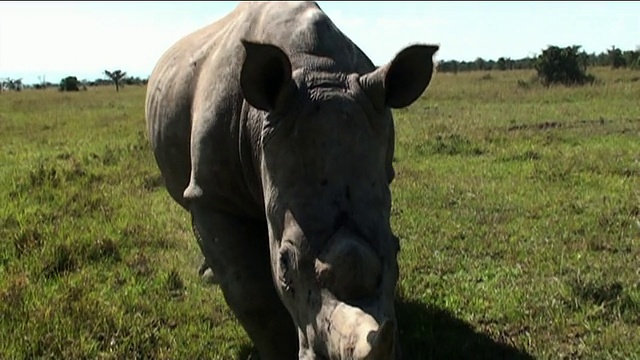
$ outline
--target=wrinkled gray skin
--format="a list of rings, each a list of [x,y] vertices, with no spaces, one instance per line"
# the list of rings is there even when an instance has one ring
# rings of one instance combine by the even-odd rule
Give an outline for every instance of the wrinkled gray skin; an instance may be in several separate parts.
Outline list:
[[[431,81],[436,45],[414,45],[404,49],[386,65],[376,68],[363,52],[339,31],[315,3],[242,3],[224,18],[183,38],[163,55],[149,79],[146,106],[148,130],[154,154],[171,197],[191,214],[194,231],[206,260],[218,279],[226,300],[264,359],[398,359],[400,354],[394,308],[394,291],[398,277],[397,253],[400,247],[390,228],[390,183],[393,178],[394,129],[390,108],[407,107],[421,95]]]

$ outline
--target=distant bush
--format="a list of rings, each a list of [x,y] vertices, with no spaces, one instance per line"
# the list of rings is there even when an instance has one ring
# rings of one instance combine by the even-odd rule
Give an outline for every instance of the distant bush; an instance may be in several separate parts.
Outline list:
[[[79,91],[80,89],[80,83],[76,77],[74,76],[69,76],[67,77],[62,79],[60,83],[59,90],[62,91]]]
[[[534,67],[538,74],[538,78],[543,85],[548,86],[552,84],[577,85],[582,85],[593,82],[595,80],[593,76],[586,73],[587,58],[587,54],[583,52],[579,52],[580,46],[573,46],[562,48],[555,46],[550,46],[541,52],[543,53],[537,57]]]

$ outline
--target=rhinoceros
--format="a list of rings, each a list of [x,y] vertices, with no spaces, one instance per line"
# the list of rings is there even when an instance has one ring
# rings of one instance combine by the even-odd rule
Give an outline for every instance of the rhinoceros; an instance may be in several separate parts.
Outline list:
[[[393,297],[399,274],[397,256],[400,246],[390,227],[391,192],[395,135],[391,108],[406,108],[422,95],[432,78],[437,45],[415,44],[403,48],[387,64],[377,67],[330,19],[315,2],[276,2],[272,3],[241,3],[225,17],[182,38],[164,53],[149,78],[146,101],[147,128],[154,156],[170,196],[190,214],[193,231],[208,267],[214,272],[226,301],[263,359],[397,359],[401,356]]]

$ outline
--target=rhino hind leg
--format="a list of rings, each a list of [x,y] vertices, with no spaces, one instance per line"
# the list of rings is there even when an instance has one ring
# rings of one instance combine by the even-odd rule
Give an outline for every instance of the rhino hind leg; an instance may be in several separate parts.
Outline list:
[[[194,201],[190,206],[194,231],[205,259],[205,266],[211,268],[223,293],[225,300],[245,330],[257,349],[261,360],[282,359],[297,359],[298,349],[298,339],[294,324],[289,314],[278,296],[272,281],[269,259],[268,243],[264,224],[211,210],[199,205]]]

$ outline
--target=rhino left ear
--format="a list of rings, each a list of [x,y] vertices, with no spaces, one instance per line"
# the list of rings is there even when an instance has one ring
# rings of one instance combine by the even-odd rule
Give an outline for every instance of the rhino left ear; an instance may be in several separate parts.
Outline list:
[[[287,55],[277,46],[268,44],[264,44],[248,41],[243,39],[241,42],[245,51],[245,56],[241,71],[240,80],[241,89],[244,97],[248,103],[258,109],[266,111],[271,111],[275,109],[283,99],[292,84],[292,68],[291,63]]]
[[[402,108],[408,106],[418,99],[430,83],[434,69],[433,57],[440,47],[436,45],[412,45],[401,50],[391,62],[371,72],[360,77],[360,85],[376,106],[396,108]]]

